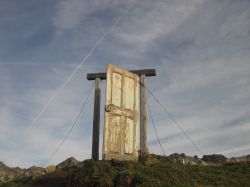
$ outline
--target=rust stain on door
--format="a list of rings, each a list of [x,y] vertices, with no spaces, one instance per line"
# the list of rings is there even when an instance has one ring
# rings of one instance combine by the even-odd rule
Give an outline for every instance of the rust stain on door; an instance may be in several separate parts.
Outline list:
[[[139,97],[139,76],[130,72],[114,66],[108,64],[107,69],[106,95],[105,108],[104,133],[103,150],[103,159],[107,160],[111,159],[126,160],[138,160],[138,138],[139,119],[138,121]]]

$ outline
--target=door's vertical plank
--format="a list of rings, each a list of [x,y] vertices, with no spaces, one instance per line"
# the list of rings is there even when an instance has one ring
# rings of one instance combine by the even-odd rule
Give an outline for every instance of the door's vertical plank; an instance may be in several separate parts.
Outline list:
[[[125,154],[125,132],[126,134],[125,130],[126,120],[127,120],[125,116],[122,115],[122,131],[121,129],[122,136],[120,137],[121,139],[121,150],[120,154],[121,156]],[[122,76],[122,91],[121,95],[122,93],[121,102],[121,111],[124,111],[124,101],[125,103],[124,97],[125,91],[124,93],[125,88],[125,84],[124,75],[125,72],[121,69],[120,68],[116,68],[118,72],[119,70]]]
[[[126,133],[125,130],[127,119],[126,117],[122,116],[122,124],[121,135],[120,140],[121,138],[121,150],[120,155],[124,155],[125,153],[125,146],[126,136],[125,138]]]
[[[107,146],[111,145],[109,143],[109,138],[108,138],[110,135],[108,130],[109,128],[109,121],[110,115],[105,110],[104,115],[104,125],[103,132],[104,130],[103,137],[103,149],[102,151],[103,159],[106,159],[106,155],[109,154],[110,147]],[[105,102],[105,106],[109,106],[107,105],[111,104],[112,99],[111,96],[111,86],[112,82],[111,77],[112,76],[110,64],[109,66],[108,64],[107,68],[106,73],[107,71],[106,80],[106,89]]]

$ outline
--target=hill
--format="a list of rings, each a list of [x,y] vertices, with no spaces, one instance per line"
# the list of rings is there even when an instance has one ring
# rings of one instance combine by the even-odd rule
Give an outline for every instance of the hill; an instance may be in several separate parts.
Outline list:
[[[65,187],[100,186],[115,186],[119,187],[128,186],[195,186],[199,187],[206,186],[249,186],[250,180],[250,161],[230,162],[226,162],[222,164],[205,164],[201,162],[197,164],[183,164],[170,157],[166,157],[154,155],[150,155],[144,162],[119,161],[115,160],[107,161],[98,161],[88,160],[81,162],[79,162],[72,158],[68,159],[51,170],[41,174],[41,172],[30,176],[18,177],[11,182],[0,185],[2,187]],[[175,158],[179,157],[175,154]]]

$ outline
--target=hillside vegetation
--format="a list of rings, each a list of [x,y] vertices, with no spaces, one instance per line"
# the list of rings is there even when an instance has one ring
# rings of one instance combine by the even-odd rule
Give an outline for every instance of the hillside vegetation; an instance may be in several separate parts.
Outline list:
[[[87,160],[76,166],[64,167],[58,168],[54,171],[41,175],[18,178],[11,182],[0,185],[2,187],[73,187],[94,186],[99,187],[114,186],[118,187],[133,186],[177,186],[182,187],[195,186],[199,187],[206,186],[237,186],[242,187],[250,185],[250,162],[248,161],[234,163],[216,164],[200,165],[202,164],[192,165],[189,164],[185,165],[175,162],[167,157],[151,155],[146,161],[142,162],[118,161],[114,160],[108,161],[99,161]]]

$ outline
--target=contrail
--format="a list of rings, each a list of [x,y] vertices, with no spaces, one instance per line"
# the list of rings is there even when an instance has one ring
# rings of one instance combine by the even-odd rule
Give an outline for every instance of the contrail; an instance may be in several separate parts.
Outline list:
[[[103,34],[99,40],[98,40],[94,46],[88,53],[84,59],[82,61],[76,68],[72,73],[66,80],[56,91],[53,96],[49,99],[42,109],[38,114],[33,120],[31,124],[31,127],[34,126],[34,125],[41,116],[46,110],[48,107],[56,97],[61,90],[71,81],[74,76],[79,70],[87,61],[87,60],[90,56],[100,44],[110,31],[117,22],[117,21],[116,21],[107,32]],[[119,22],[119,19],[117,19],[118,20]]]
[[[76,68],[73,72],[59,88],[58,88],[54,94],[48,101],[44,106],[40,112],[38,114],[33,120],[30,127],[33,127],[37,121],[46,110],[48,107],[53,101],[61,90],[71,81],[74,76],[79,70],[87,61],[88,59],[95,50],[105,38],[113,28],[116,24],[118,24],[121,19],[121,17],[118,17],[113,23],[109,29],[103,34],[93,47],[88,53],[78,66]],[[135,3],[132,4],[127,11],[127,13],[131,11],[135,6],[137,2],[136,0]]]

